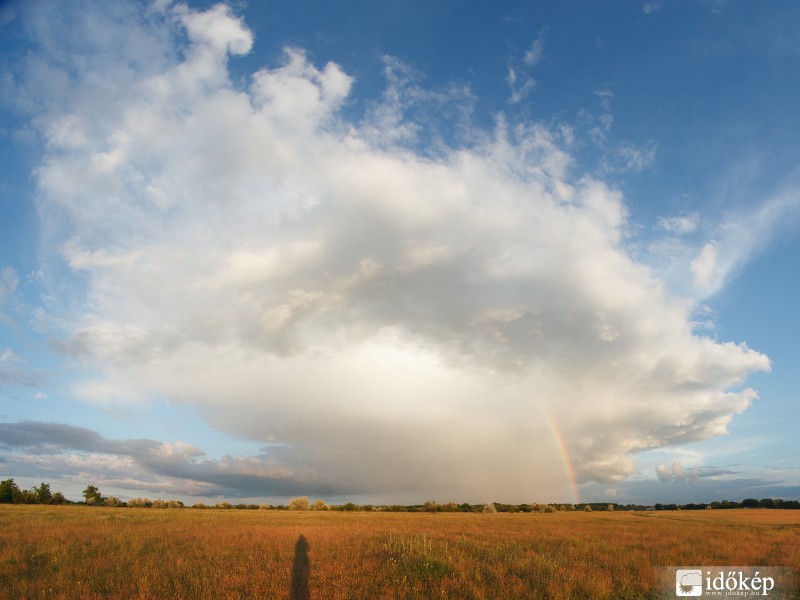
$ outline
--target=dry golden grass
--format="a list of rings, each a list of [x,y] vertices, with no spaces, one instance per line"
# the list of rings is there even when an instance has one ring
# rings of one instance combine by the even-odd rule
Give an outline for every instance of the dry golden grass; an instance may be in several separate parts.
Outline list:
[[[800,511],[762,510],[720,510],[716,511],[520,514],[287,512],[283,511],[114,509],[83,507],[1,506],[0,511],[0,596],[12,598],[301,598],[303,586],[292,588],[293,567],[298,578],[296,546],[301,534],[308,542],[307,561],[303,568],[311,598],[409,598],[651,598],[660,593],[656,567],[690,565],[774,565],[800,569]]]

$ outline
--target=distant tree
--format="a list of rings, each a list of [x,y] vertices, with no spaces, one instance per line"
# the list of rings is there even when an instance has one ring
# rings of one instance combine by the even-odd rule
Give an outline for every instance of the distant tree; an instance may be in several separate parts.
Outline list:
[[[99,490],[96,486],[92,485],[88,485],[86,489],[82,492],[85,499],[86,503],[91,505],[100,504],[103,500]]]
[[[437,512],[439,509],[437,502],[434,500],[429,500],[424,503],[424,510],[427,512]]]
[[[588,504],[586,505],[585,505],[583,510],[586,512],[592,512],[592,507]]]
[[[118,498],[113,496],[103,499],[103,505],[110,507],[122,507],[127,505],[123,502]]]
[[[289,507],[292,510],[310,510],[311,506],[310,502],[308,498],[304,496],[302,497],[297,497],[290,500]]]
[[[17,485],[12,478],[0,481],[0,503],[13,503],[18,495],[20,491]]]
[[[31,494],[35,501],[35,503],[43,504],[47,504],[51,501],[52,497],[52,493],[49,485],[43,482],[37,487],[33,487],[31,490]]]
[[[769,498],[765,498],[760,500],[759,505],[762,508],[775,508],[775,503],[773,499]]]
[[[494,503],[485,503],[482,509],[482,513],[487,514],[493,514],[497,513],[497,510]]]
[[[33,488],[29,490],[20,489],[15,498],[14,503],[19,504],[36,504],[36,494],[34,490],[36,488]]]
[[[265,503],[260,505],[260,509],[263,510],[269,510],[273,508],[271,504],[267,503]]]
[[[142,498],[135,498],[128,501],[127,504],[128,507],[143,508],[148,508],[152,506],[152,501],[146,497]]]
[[[320,511],[325,511],[330,510],[330,506],[322,499],[317,499],[314,503],[312,507],[313,510]]]

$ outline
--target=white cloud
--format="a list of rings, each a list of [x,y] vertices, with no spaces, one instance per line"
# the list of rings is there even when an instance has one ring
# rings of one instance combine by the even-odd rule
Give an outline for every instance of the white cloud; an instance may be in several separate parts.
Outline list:
[[[650,167],[655,163],[656,149],[656,145],[652,143],[648,143],[641,145],[636,145],[630,142],[624,141],[617,144],[613,151],[607,159],[607,169],[611,171],[624,172],[639,172]]]
[[[207,50],[199,51],[196,60],[206,63],[222,59],[229,53],[233,55],[240,55],[248,53],[252,49],[253,39],[252,32],[245,26],[241,19],[233,16],[230,7],[220,2],[206,11],[190,10],[186,5],[180,4],[175,7],[174,13],[183,25],[192,43],[198,45],[208,46]],[[206,51],[210,56],[204,56]]]
[[[765,249],[769,242],[796,225],[800,216],[800,194],[796,188],[790,188],[776,194],[751,210],[729,214],[713,231],[714,239],[703,246],[691,263],[691,269],[697,294],[701,297],[707,297],[717,292],[753,258]]]
[[[608,113],[610,109],[611,102],[615,96],[614,92],[610,88],[607,87],[595,90],[595,95],[600,103],[601,107]]]
[[[659,465],[656,470],[657,478],[663,482],[679,482],[696,483],[700,475],[698,468],[685,469],[679,461],[675,461],[669,468],[664,465]]]
[[[642,9],[645,14],[650,14],[658,11],[663,8],[663,3],[659,1],[644,2]]]
[[[396,57],[383,56],[384,74],[387,84],[380,101],[367,103],[368,109],[362,122],[358,124],[359,139],[371,145],[384,148],[402,145],[415,149],[424,148],[428,155],[435,156],[445,149],[443,129],[451,128],[459,135],[470,140],[474,134],[469,121],[475,99],[469,86],[450,85],[432,90],[421,87],[422,75]]]
[[[697,257],[692,261],[691,266],[695,287],[703,291],[718,288],[720,275],[718,268],[719,250],[719,246],[714,240],[704,245]]]
[[[517,70],[509,64],[506,80],[511,92],[508,102],[513,105],[519,103],[523,100],[532,92],[536,85],[536,80],[528,75],[528,70],[541,62],[543,55],[544,43],[541,33],[532,43],[530,48],[523,54],[522,63]]]
[[[751,207],[734,209],[719,217],[694,213],[658,218],[654,230],[664,232],[663,238],[651,240],[648,246],[649,260],[660,276],[672,289],[701,302],[722,290],[731,279],[739,275],[743,269],[777,240],[794,232],[800,219],[800,187],[791,184],[760,201],[753,201]]]
[[[700,218],[698,213],[692,213],[690,214],[685,214],[668,217],[660,217],[657,222],[657,228],[666,232],[678,235],[683,235],[695,232],[699,226]]]
[[[558,134],[541,125],[504,123],[457,148],[442,147],[436,156],[414,149],[421,127],[406,111],[427,95],[411,84],[401,65],[388,59],[389,92],[363,123],[346,122],[339,111],[354,81],[333,62],[319,69],[299,50],[287,50],[283,64],[258,71],[244,90],[231,84],[225,67],[228,54],[249,51],[253,34],[224,7],[200,13],[181,7],[174,12],[190,38],[182,59],[161,29],[175,25],[155,17],[147,26],[152,54],[171,58],[159,69],[132,66],[124,94],[105,95],[114,119],[95,119],[96,102],[77,93],[59,97],[59,117],[37,120],[49,147],[38,172],[44,227],[71,269],[85,278],[87,301],[63,322],[64,348],[101,373],[79,385],[78,394],[94,401],[136,401],[153,393],[198,407],[214,427],[256,440],[285,444],[255,469],[284,469],[299,481],[373,493],[443,492],[468,499],[554,496],[546,482],[570,487],[554,436],[563,436],[580,480],[619,481],[633,471],[632,453],[724,433],[727,423],[756,397],[752,390],[731,391],[751,372],[769,368],[768,358],[741,345],[719,343],[692,334],[691,303],[669,295],[660,281],[626,252],[623,235],[629,217],[620,193],[598,179],[570,176],[571,157],[557,145]],[[111,68],[104,61],[63,84],[76,91]],[[713,282],[714,264],[698,263],[699,280]],[[560,431],[549,432],[547,413]],[[611,92],[597,92],[605,104]]]
[[[533,41],[529,50],[527,50],[523,58],[523,63],[528,67],[534,66],[540,63],[543,57],[544,43],[541,35]]]
[[[517,74],[513,67],[509,67],[508,74],[506,80],[510,87],[511,91],[511,95],[509,99],[509,104],[516,104],[522,101],[535,87],[535,79],[528,77],[524,77],[522,81],[518,82]]]

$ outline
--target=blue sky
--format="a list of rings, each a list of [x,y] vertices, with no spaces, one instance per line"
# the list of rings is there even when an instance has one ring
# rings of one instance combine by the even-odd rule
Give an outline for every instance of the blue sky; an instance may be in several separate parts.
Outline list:
[[[332,10],[323,2],[179,3],[161,2],[5,2],[0,10],[0,474],[27,486],[45,480],[75,499],[89,482],[118,497],[279,500],[303,494],[335,502],[538,501],[696,502],[753,497],[798,498],[798,285],[800,40],[797,3],[712,1],[508,3],[348,2]]]

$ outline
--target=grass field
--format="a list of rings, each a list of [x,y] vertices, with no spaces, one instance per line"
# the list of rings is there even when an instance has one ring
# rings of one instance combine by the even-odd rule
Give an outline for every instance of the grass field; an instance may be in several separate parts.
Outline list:
[[[0,596],[11,598],[293,598],[365,599],[370,598],[652,598],[663,592],[657,577],[657,566],[706,565],[767,565],[792,567],[795,579],[800,565],[800,511],[770,510],[731,510],[664,512],[562,512],[549,514],[367,513],[224,510],[177,510],[0,505]]]

